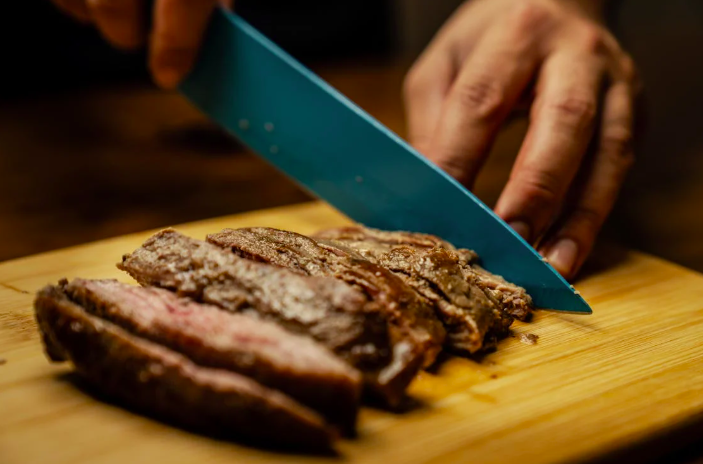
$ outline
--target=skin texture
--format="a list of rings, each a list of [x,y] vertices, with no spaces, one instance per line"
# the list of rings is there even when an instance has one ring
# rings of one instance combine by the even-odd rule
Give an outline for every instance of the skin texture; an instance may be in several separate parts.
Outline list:
[[[462,5],[441,30],[407,75],[404,90],[411,144],[470,189],[488,155],[500,127],[512,112],[524,105],[529,107],[530,125],[507,184],[496,206],[496,212],[527,240],[535,245],[565,277],[572,278],[584,262],[603,223],[612,208],[624,178],[634,159],[631,144],[633,124],[633,103],[637,87],[634,63],[602,24],[600,16],[604,2],[589,0],[471,0]]]
[[[515,110],[529,108],[530,125],[508,181],[496,206],[497,213],[541,252],[564,277],[573,278],[589,254],[598,233],[611,210],[634,157],[631,142],[633,130],[633,102],[638,87],[634,63],[602,24],[602,10],[606,0],[467,0],[440,31],[409,72],[404,87],[410,142],[423,154],[471,189],[502,124]],[[52,0],[57,6],[80,21],[94,24],[108,41],[123,50],[149,46],[149,65],[156,82],[164,88],[175,88],[192,67],[210,14],[219,2],[230,8],[233,0],[153,0],[153,24],[146,24],[146,0]]]

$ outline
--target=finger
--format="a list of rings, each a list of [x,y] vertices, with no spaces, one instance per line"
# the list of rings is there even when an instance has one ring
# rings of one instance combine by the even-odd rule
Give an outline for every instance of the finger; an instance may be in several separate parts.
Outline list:
[[[150,66],[152,74],[159,85],[166,88],[175,88],[190,70],[196,58],[208,20],[218,0],[204,0],[200,1],[186,0],[157,0],[154,7],[154,22],[150,53]]]
[[[613,85],[608,91],[605,98],[602,123],[598,144],[592,167],[581,188],[573,210],[568,211],[565,218],[550,237],[546,238],[545,245],[540,250],[557,270],[567,278],[573,277],[581,266],[590,252],[597,235],[614,204],[621,186],[634,160],[632,145],[633,122],[634,116],[632,88],[627,82],[621,82]]]
[[[404,96],[409,142],[419,151],[426,154],[430,147],[430,142],[440,116],[443,103],[454,78],[455,72],[451,52],[442,46],[438,46],[428,49],[409,72],[404,83]]]
[[[143,0],[86,0],[86,4],[89,9],[93,21],[105,39],[116,47],[124,49],[133,49],[142,45],[146,38],[146,29]]]
[[[533,21],[525,21],[524,16],[518,16],[507,28],[501,25],[490,30],[477,45],[459,73],[448,95],[428,153],[429,158],[448,173],[470,188],[485,159],[500,126],[532,78],[541,58],[541,53],[537,45],[540,34],[532,29]]]
[[[605,73],[605,64],[599,57],[564,52],[554,55],[544,63],[537,85],[537,98],[532,108],[530,126],[507,183],[496,205],[496,213],[508,222],[529,242],[534,243],[549,225],[559,209],[577,171],[591,139],[600,90]]]
[[[84,0],[52,0],[53,3],[62,11],[77,20],[86,23],[92,21],[87,7]]]

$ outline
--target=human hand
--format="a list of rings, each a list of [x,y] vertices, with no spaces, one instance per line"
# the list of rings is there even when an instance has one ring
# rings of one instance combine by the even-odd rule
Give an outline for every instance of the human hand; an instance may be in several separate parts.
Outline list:
[[[501,125],[522,100],[530,103],[530,124],[509,179],[496,206],[496,213],[539,250],[562,275],[571,279],[584,262],[602,225],[610,211],[632,162],[633,102],[637,87],[634,63],[598,19],[599,0],[472,0],[466,2],[442,29],[407,75],[404,89],[410,141],[422,153],[466,186],[471,188]]]
[[[148,42],[149,48],[149,66],[156,83],[165,88],[174,89],[190,70],[194,63],[210,15],[219,2],[231,7],[232,0],[221,1],[215,0],[154,0],[153,5],[153,21],[151,25],[146,22],[148,0],[51,0],[56,6],[81,22],[94,24],[106,40],[116,47],[127,50],[140,48]]]

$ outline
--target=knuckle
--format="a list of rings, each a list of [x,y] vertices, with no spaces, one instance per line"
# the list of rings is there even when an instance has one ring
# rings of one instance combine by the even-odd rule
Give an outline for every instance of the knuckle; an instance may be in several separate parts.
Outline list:
[[[539,209],[544,208],[549,208],[557,203],[559,197],[558,186],[559,182],[556,176],[546,171],[540,171],[524,175],[521,181],[521,192],[526,202],[534,207]]]
[[[493,80],[489,78],[481,78],[465,84],[459,85],[455,94],[456,100],[464,110],[470,111],[473,117],[479,120],[491,120],[497,118],[503,110],[505,95],[503,88]]]
[[[597,26],[589,24],[585,24],[581,27],[580,36],[580,42],[585,51],[592,54],[601,55],[607,54],[609,48],[607,39],[602,29]]]
[[[600,228],[604,220],[604,215],[594,208],[587,206],[579,206],[570,213],[569,224],[570,228],[582,231],[586,231],[590,235],[594,235],[596,231]]]
[[[601,141],[601,145],[603,152],[614,159],[626,161],[632,151],[633,135],[631,129],[624,127],[612,127],[604,132]]]
[[[551,24],[553,17],[553,10],[543,2],[532,0],[524,0],[514,7],[511,19],[514,26],[519,32],[532,33],[536,30],[539,30]]]
[[[575,128],[583,128],[588,127],[594,122],[597,111],[597,104],[594,98],[583,96],[575,96],[571,95],[555,99],[547,104],[547,109],[552,112],[560,124]]]
[[[402,88],[404,97],[407,99],[411,99],[421,93],[424,85],[423,71],[421,65],[415,65],[409,70],[404,79]]]
[[[630,55],[624,54],[624,55],[621,61],[621,69],[624,79],[627,83],[632,84],[636,83],[638,79],[638,74],[636,65],[634,61]]]

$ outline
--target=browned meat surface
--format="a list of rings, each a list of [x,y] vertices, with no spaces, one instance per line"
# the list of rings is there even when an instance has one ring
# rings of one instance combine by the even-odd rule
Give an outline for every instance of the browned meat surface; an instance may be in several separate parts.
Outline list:
[[[332,423],[340,425],[349,431],[353,430],[358,409],[361,383],[360,374],[328,350],[310,338],[290,333],[274,323],[256,319],[246,315],[225,312],[216,307],[197,303],[162,289],[137,287],[110,280],[89,280],[77,279],[62,287],[69,297],[91,314],[116,324],[132,333],[179,352],[201,366],[226,369],[243,374],[267,386],[278,390],[322,413]]]
[[[498,338],[505,336],[512,321],[486,295],[475,283],[473,275],[465,273],[453,254],[442,248],[418,249],[407,246],[399,246],[376,258],[379,264],[403,276],[410,285],[426,298],[435,304],[438,314],[447,329],[448,337],[448,346],[455,351],[473,353],[493,346]]]
[[[263,318],[274,320],[290,330],[309,335],[329,348],[363,373],[365,382],[374,392],[391,405],[396,404],[403,398],[405,389],[419,369],[422,359],[408,342],[395,343],[389,339],[387,316],[376,303],[369,301],[363,293],[333,278],[302,276],[285,269],[243,259],[210,243],[189,238],[172,230],[164,230],[146,241],[143,246],[125,257],[118,266],[144,285],[152,285],[175,291],[180,294],[233,311],[252,312]]]
[[[524,321],[528,319],[532,313],[534,307],[532,299],[525,289],[507,281],[500,276],[489,272],[484,269],[477,264],[472,264],[470,267],[478,277],[477,283],[494,299],[499,302],[502,308],[513,317],[519,320]]]
[[[366,242],[366,247],[375,247],[381,250],[387,250],[396,245],[406,245],[414,248],[429,249],[437,247],[442,248],[457,253],[463,261],[470,264],[476,261],[479,257],[472,250],[466,249],[458,249],[450,243],[440,238],[433,235],[412,232],[398,231],[387,231],[359,226],[347,226],[322,231],[315,235],[316,238],[345,241],[350,242]]]
[[[506,281],[500,276],[491,273],[477,265],[478,257],[473,251],[466,249],[458,249],[451,244],[437,237],[431,235],[407,232],[390,232],[356,226],[350,226],[323,231],[317,234],[317,238],[339,241],[356,250],[366,257],[378,256],[398,246],[409,246],[415,249],[426,250],[436,247],[442,248],[455,255],[466,274],[475,274],[474,280],[476,285],[480,288],[506,312],[512,317],[522,320],[528,318],[533,309],[533,303],[531,298],[523,288]]]
[[[349,284],[365,293],[370,300],[379,304],[389,317],[391,338],[396,344],[404,342],[412,344],[416,353],[424,353],[424,365],[430,365],[441,350],[446,334],[431,305],[410,288],[397,276],[387,269],[365,259],[352,250],[319,243],[308,237],[292,232],[268,228],[227,229],[208,236],[207,240],[220,247],[234,251],[239,256],[287,268],[301,274],[313,276],[332,276]]]
[[[36,317],[48,356],[55,362],[71,361],[80,374],[103,392],[139,409],[182,424],[215,431],[271,445],[284,445],[298,447],[328,448],[334,436],[318,414],[283,394],[265,387],[253,380],[233,372],[200,366],[175,351],[133,335],[113,323],[90,314],[82,307],[70,300],[61,288],[49,286],[39,293],[35,302]]]

